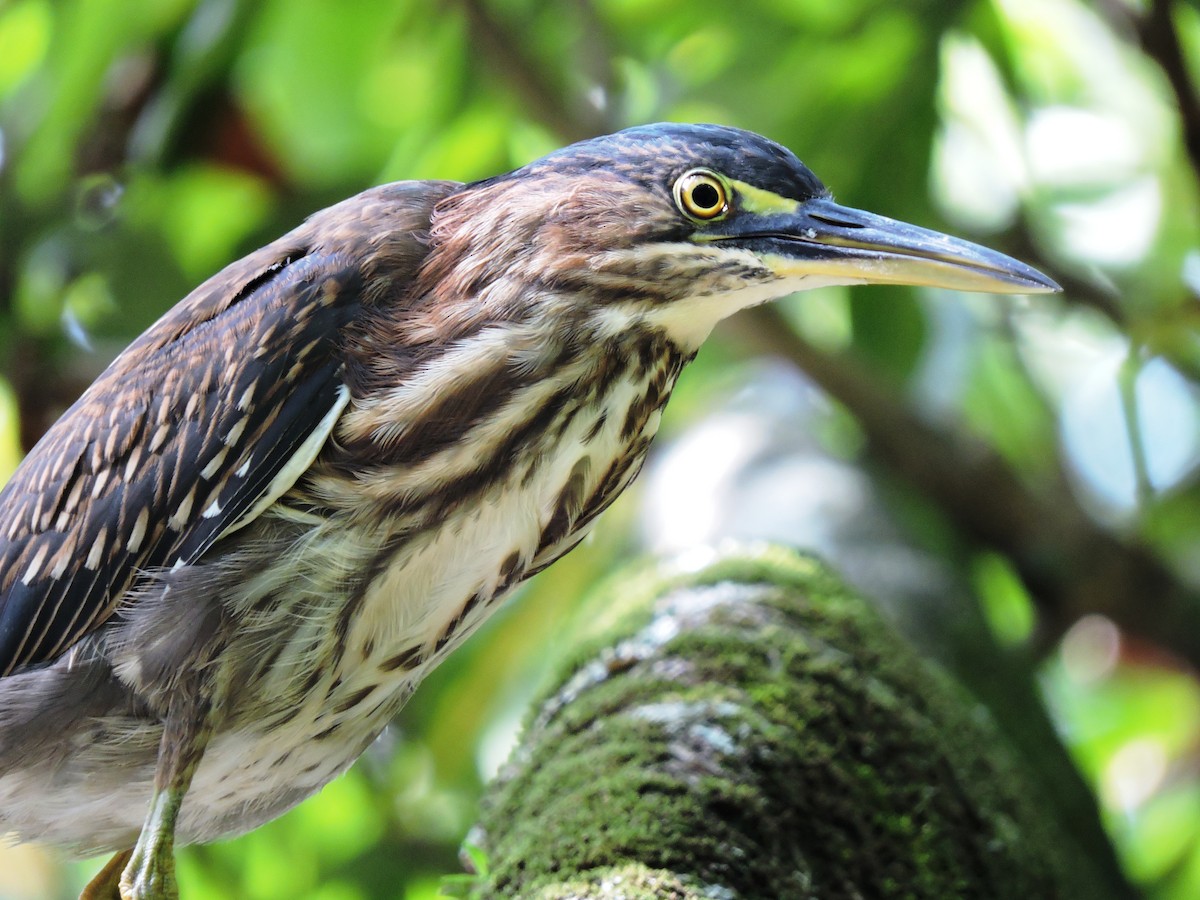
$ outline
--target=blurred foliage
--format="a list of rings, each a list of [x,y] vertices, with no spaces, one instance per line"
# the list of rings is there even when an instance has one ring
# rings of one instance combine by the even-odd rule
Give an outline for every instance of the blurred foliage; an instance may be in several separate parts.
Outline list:
[[[880,484],[910,540],[971,586],[1003,652],[1036,675],[1063,737],[1098,798],[1126,871],[1155,899],[1200,896],[1200,608],[1200,276],[1196,81],[1200,79],[1200,14],[1185,2],[1105,0],[740,0],[364,0],[0,0],[0,466],[5,472],[124,344],[210,272],[297,224],[307,213],[377,182],[405,178],[477,178],[516,166],[571,139],[651,120],[715,121],[758,130],[793,148],[849,204],[969,235],[1045,267],[1068,288],[1061,298],[1025,300],[919,294],[899,288],[827,289],[782,303],[782,322],[828,366],[850,366],[921,421],[1008,466],[1017,489],[1072,511],[1123,547],[1148,547],[1183,597],[1159,628],[1154,596],[1055,604],[1028,571],[1027,556],[1055,559],[1054,534],[994,541],[877,455],[881,422],[847,396],[813,426],[824,449]],[[582,590],[638,550],[635,522],[651,499],[635,489],[609,512],[589,544],[535,580],[421,689],[396,724],[351,773],[281,820],[233,842],[182,851],[180,877],[187,898],[433,898],[441,874],[452,872],[482,782],[503,760],[519,715]],[[713,390],[735,395],[746,367],[748,321],[720,332],[682,383],[664,424],[664,439],[682,439],[708,415]],[[0,897],[71,897],[97,864],[61,865],[49,850],[0,848]],[[1008,508],[975,511],[1001,528]],[[983,650],[958,647],[945,656],[981,660]]]

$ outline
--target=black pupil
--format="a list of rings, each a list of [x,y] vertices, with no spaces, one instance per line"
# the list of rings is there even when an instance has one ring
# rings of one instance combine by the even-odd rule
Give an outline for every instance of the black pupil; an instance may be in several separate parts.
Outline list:
[[[693,204],[698,208],[705,210],[710,210],[716,207],[720,204],[720,195],[716,187],[709,183],[703,182],[693,187],[691,196]]]

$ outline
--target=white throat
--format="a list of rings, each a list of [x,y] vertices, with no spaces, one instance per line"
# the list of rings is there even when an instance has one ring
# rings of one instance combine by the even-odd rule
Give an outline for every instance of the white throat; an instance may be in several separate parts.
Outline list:
[[[649,309],[633,301],[612,307],[599,315],[602,333],[616,335],[625,330],[632,318],[637,318],[646,324],[663,330],[679,347],[692,351],[698,350],[718,322],[742,310],[800,292],[828,286],[866,283],[863,279],[843,278],[814,275],[781,277],[772,280],[746,284],[731,290],[691,297]]]

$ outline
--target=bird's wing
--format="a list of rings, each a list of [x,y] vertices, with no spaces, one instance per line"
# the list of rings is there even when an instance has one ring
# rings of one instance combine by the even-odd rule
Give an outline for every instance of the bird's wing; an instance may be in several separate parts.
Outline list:
[[[245,525],[294,484],[318,453],[349,396],[340,374],[339,332],[364,303],[363,239],[374,213],[380,227],[427,228],[431,197],[406,197],[400,184],[374,190],[321,213],[295,232],[227,268],[190,295],[123,352],[39,442],[0,493],[0,675],[56,657],[110,617],[136,579],[148,571],[193,563],[220,537]],[[414,268],[424,252],[403,247],[388,256],[392,269]],[[389,239],[420,244],[420,231],[401,231]],[[417,205],[416,214],[395,215],[389,204]],[[412,272],[388,271],[388,277],[402,281]]]

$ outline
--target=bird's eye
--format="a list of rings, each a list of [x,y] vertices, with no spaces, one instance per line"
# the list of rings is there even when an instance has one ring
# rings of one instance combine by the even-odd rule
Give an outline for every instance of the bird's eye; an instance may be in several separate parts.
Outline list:
[[[728,211],[729,203],[728,192],[724,181],[711,171],[696,168],[686,173],[676,181],[674,189],[675,199],[678,207],[685,215],[693,219],[703,221],[711,221],[721,217]]]

